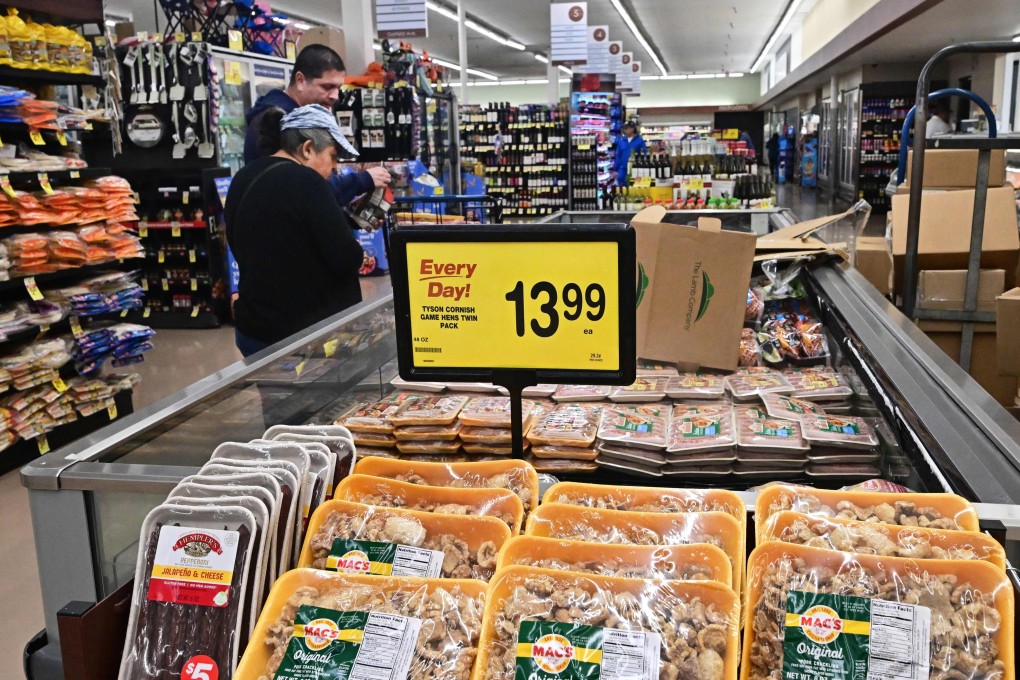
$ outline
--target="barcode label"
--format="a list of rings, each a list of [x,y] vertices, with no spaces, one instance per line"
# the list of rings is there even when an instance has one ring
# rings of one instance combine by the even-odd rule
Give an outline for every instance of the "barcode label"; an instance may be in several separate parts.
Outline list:
[[[415,353],[442,353],[442,348],[426,347],[416,347],[414,349]]]
[[[407,677],[411,665],[421,623],[420,619],[377,613],[370,613],[364,629],[364,637],[349,676],[349,680],[384,680]]]

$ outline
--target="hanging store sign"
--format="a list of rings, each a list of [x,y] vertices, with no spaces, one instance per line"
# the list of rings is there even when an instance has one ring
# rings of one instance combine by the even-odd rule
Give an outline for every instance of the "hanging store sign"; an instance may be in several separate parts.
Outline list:
[[[623,45],[622,41],[610,41],[608,44],[609,73],[613,74],[618,88],[621,83]]]
[[[631,66],[631,71],[630,75],[631,81],[631,94],[636,95],[640,95],[641,89],[641,85],[642,65],[640,61],[632,61]]]
[[[608,26],[589,26],[587,38],[587,63],[576,70],[584,73],[610,73],[608,45]]]
[[[585,64],[588,58],[588,26],[587,22],[588,12],[587,2],[563,2],[550,5],[551,27],[551,52],[550,59],[552,64],[569,66]]]
[[[426,4],[426,0],[376,0],[376,31],[379,39],[399,39],[411,37],[428,37],[428,16]]]
[[[391,234],[391,255],[400,375],[407,380],[494,381],[493,372],[525,371],[540,382],[600,384],[628,384],[633,380],[635,349],[635,236],[629,224],[505,228],[484,226],[402,229]]]
[[[620,68],[617,74],[617,79],[618,91],[629,93],[632,89],[632,83],[631,72],[633,60],[633,52],[621,52]]]

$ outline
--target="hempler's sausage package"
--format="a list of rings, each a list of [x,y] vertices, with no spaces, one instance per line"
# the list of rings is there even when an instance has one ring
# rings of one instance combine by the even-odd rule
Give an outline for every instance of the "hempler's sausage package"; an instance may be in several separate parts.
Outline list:
[[[256,531],[256,519],[248,509],[229,505],[218,508],[163,505],[150,511],[141,528],[132,607],[118,680],[141,680],[180,677],[186,666],[198,662],[212,666],[208,671],[224,678],[232,677],[240,651],[242,614],[247,604],[244,598]]]

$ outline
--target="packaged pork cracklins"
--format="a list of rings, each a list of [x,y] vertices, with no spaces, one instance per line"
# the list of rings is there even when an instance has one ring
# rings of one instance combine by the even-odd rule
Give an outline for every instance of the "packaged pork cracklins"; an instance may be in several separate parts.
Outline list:
[[[739,600],[735,592],[722,584],[706,581],[690,582],[629,579],[512,565],[496,574],[488,593],[475,678],[487,680],[556,677],[625,677],[631,680],[658,680],[664,678],[735,680],[738,666]],[[563,654],[564,647],[576,650],[571,654]],[[685,636],[676,633],[690,630],[692,634]]]
[[[142,524],[131,611],[119,676],[119,680],[143,680],[181,676],[186,663],[198,657],[207,657],[212,671],[224,677],[231,677],[241,650],[242,619],[248,603],[244,599],[251,560],[262,556],[253,555],[256,526],[255,516],[245,508],[229,505],[217,508],[162,505],[151,511]],[[204,572],[218,574],[215,583],[204,577]]]
[[[505,522],[514,536],[521,531],[523,520],[523,505],[519,497],[508,489],[494,488],[458,488],[420,485],[361,474],[354,474],[345,479],[337,489],[336,499],[369,505],[456,515],[477,515],[495,517]]]
[[[734,492],[722,489],[674,489],[668,488],[587,484],[572,482],[559,482],[548,489],[543,496],[542,502],[574,505],[593,508],[642,512],[657,512],[666,513],[720,511],[730,514],[742,524],[746,524],[746,507],[742,499]]]
[[[345,572],[433,578],[473,578],[488,580],[495,569],[497,552],[510,537],[509,527],[497,518],[484,516],[447,515],[392,508],[385,508],[334,500],[323,505],[313,517],[298,566]]]
[[[434,678],[438,680],[468,680],[477,654],[486,583],[468,579],[431,579],[335,573],[308,569],[294,569],[276,582],[233,680],[305,680],[309,678]]]

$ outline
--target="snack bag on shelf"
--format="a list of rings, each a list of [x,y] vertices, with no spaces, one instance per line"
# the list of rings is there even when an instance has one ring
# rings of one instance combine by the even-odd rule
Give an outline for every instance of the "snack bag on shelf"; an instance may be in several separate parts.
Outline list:
[[[26,24],[20,17],[17,9],[9,6],[6,20],[7,34],[11,52],[11,65],[17,68],[33,68],[32,43],[32,36]]]

